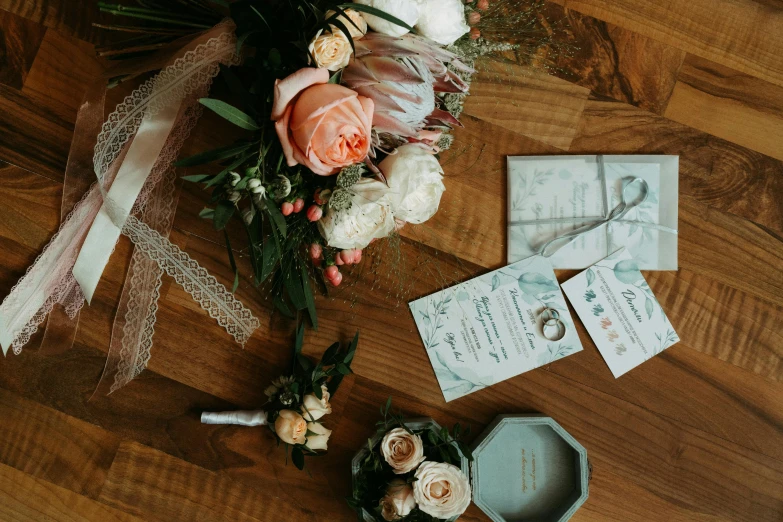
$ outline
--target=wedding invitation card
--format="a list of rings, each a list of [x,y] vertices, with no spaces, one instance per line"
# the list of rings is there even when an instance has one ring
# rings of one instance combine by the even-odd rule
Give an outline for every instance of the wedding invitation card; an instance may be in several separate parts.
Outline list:
[[[677,270],[678,157],[659,155],[608,155],[603,156],[540,156],[508,158],[509,207],[508,262],[512,263],[538,253],[547,242],[590,224],[605,220],[629,193],[623,191],[632,179],[641,178],[646,184],[647,196],[619,217],[579,236],[563,246],[550,257],[554,268],[584,269],[624,246],[629,249],[642,270]]]
[[[619,377],[674,344],[680,340],[666,315],[639,270],[639,265],[626,249],[621,249],[561,285],[575,310],[615,377]]]
[[[573,322],[549,260],[541,256],[534,256],[503,268],[414,301],[409,305],[445,398],[447,402],[582,350]],[[543,337],[542,312],[547,308],[556,311],[564,329],[564,336],[555,342]]]

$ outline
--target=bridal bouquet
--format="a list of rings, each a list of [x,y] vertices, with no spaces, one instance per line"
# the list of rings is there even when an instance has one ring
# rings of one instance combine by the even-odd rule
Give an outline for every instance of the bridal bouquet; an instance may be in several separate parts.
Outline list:
[[[359,332],[344,351],[339,342],[332,344],[324,353],[319,362],[315,364],[302,354],[304,328],[302,324],[298,329],[294,348],[292,373],[275,379],[264,391],[268,399],[265,410],[224,412],[204,412],[201,419],[203,424],[229,424],[249,426],[267,425],[279,441],[286,444],[286,456],[290,445],[292,461],[298,469],[304,469],[306,456],[318,455],[326,451],[331,433],[322,423],[325,416],[332,413],[331,399],[345,376],[351,373],[351,365],[359,340]]]
[[[324,291],[343,282],[341,268],[361,262],[367,245],[395,233],[407,223],[422,224],[437,212],[445,187],[437,153],[451,146],[450,130],[457,125],[477,56],[515,46],[487,41],[481,34],[482,13],[492,11],[487,0],[466,4],[459,0],[357,0],[349,4],[331,0],[241,0],[227,3],[244,61],[240,67],[223,68],[222,74],[231,90],[230,101],[202,97],[200,103],[243,130],[238,140],[178,161],[177,165],[205,169],[184,177],[211,190],[210,206],[200,213],[221,231],[235,218],[245,229],[255,285],[269,283],[276,307],[288,317],[306,309],[313,325],[317,326],[312,283]],[[176,26],[176,17],[207,21],[203,2],[187,0],[165,10],[148,12]],[[239,274],[227,233],[228,256],[238,285]],[[133,16],[136,12],[112,10],[108,12]],[[125,51],[146,50],[142,45]],[[183,10],[182,4],[200,6]]]
[[[454,519],[463,513],[469,505],[472,497],[469,479],[461,469],[462,459],[472,460],[472,454],[460,437],[469,434],[469,429],[463,431],[457,423],[451,433],[430,420],[407,421],[400,416],[390,413],[391,401],[390,397],[385,406],[380,409],[384,419],[378,422],[376,436],[368,441],[368,446],[354,458],[354,493],[349,503],[364,521],[425,521],[429,522]]]

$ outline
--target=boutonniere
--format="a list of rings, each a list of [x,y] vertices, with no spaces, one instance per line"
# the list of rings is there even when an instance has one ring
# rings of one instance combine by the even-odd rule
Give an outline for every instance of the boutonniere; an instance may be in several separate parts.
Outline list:
[[[290,447],[292,461],[297,468],[304,469],[306,456],[318,455],[326,451],[332,431],[323,425],[323,418],[332,412],[331,400],[345,376],[352,373],[351,365],[359,340],[358,332],[345,349],[338,341],[327,348],[317,365],[302,354],[304,326],[299,326],[294,347],[292,372],[276,379],[264,390],[268,400],[264,410],[223,412],[203,412],[201,419],[203,424],[213,424],[255,426],[267,426],[279,441],[286,445],[286,456]]]

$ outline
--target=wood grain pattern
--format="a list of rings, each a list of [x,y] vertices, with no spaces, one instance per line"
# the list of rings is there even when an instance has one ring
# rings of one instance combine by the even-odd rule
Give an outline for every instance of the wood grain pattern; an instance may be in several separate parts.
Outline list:
[[[486,60],[479,69],[466,102],[464,112],[469,115],[480,115],[484,120],[564,150],[568,150],[588,94],[588,90],[534,70],[527,69],[517,65]]]
[[[783,133],[783,87],[769,83],[709,61],[691,55],[685,60],[665,114],[667,118],[690,126],[777,159],[783,159],[783,145],[780,138]]]
[[[474,437],[499,413],[538,412],[552,416],[587,447],[594,470],[590,497],[573,521],[779,521],[783,515],[783,187],[783,164],[777,143],[783,109],[782,29],[780,0],[556,0],[547,11],[567,16],[578,52],[557,62],[556,76],[499,62],[482,63],[452,149],[442,154],[447,189],[438,214],[424,225],[405,227],[399,240],[368,247],[365,263],[347,270],[344,286],[318,298],[320,330],[306,332],[304,354],[314,357],[336,339],[345,339],[362,330],[354,370],[335,398],[327,424],[334,431],[328,456],[311,461],[311,476],[294,469],[264,429],[200,425],[199,412],[263,406],[265,382],[288,371],[294,324],[273,311],[269,299],[251,284],[245,253],[236,251],[243,275],[237,294],[261,320],[262,326],[242,350],[171,279],[164,277],[152,361],[141,377],[111,396],[90,398],[102,368],[132,245],[122,238],[90,307],[84,310],[72,350],[41,354],[39,333],[20,355],[0,360],[0,520],[185,520],[356,520],[343,499],[350,494],[350,459],[372,432],[379,405],[391,395],[404,414],[472,425]],[[583,327],[577,326],[584,351],[446,405],[405,302],[506,263],[506,155],[564,154],[655,153],[680,155],[680,271],[645,274],[683,341],[620,379],[614,379]],[[0,295],[6,294],[58,228],[63,174],[75,116],[85,90],[104,67],[91,48],[102,36],[90,27],[98,13],[59,1],[0,0],[0,27],[13,26],[8,66],[0,67]],[[227,285],[233,281],[221,235],[197,216],[207,198],[199,186],[184,186],[171,239]],[[186,155],[231,141],[237,130],[207,113],[182,153]],[[127,84],[108,92],[108,109],[134,86]],[[488,518],[473,504],[460,520],[483,522]],[[212,94],[222,96],[226,87],[218,80]],[[576,272],[558,271],[561,283]]]
[[[783,85],[783,36],[779,30],[783,21],[783,10],[778,2],[761,2],[754,0],[645,0],[564,0],[566,7],[668,44],[685,51],[779,85]]]
[[[7,522],[39,522],[52,520],[66,522],[140,522],[141,519],[92,500],[0,464],[0,496],[4,500],[0,505],[0,517]]]
[[[566,10],[565,14],[572,36],[578,45],[572,53],[559,55],[555,60],[553,69],[558,76],[588,88],[595,94],[627,103],[661,115],[668,103],[686,53],[678,48],[631,31],[622,27],[607,23],[571,10]]]
[[[0,83],[20,90],[24,84],[31,65],[45,32],[45,28],[6,11],[0,11]]]

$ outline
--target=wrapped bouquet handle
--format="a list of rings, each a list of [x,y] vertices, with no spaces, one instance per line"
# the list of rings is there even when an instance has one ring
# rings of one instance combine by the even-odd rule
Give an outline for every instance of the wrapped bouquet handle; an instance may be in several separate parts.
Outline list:
[[[241,411],[219,412],[202,412],[201,419],[202,424],[225,425],[258,426],[262,426],[267,425],[268,419],[266,411],[262,410],[239,410]]]

